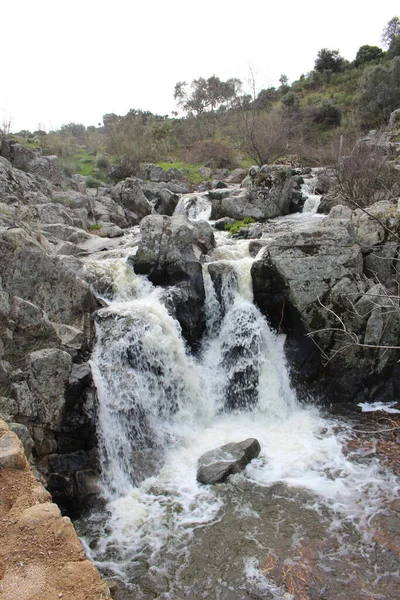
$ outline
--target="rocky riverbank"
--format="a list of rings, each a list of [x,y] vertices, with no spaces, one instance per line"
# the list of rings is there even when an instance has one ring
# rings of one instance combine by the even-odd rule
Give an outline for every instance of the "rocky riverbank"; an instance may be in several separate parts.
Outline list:
[[[74,177],[67,183],[59,168],[56,157],[34,156],[17,144],[10,145],[5,138],[0,140],[0,410],[0,414],[23,441],[27,457],[31,455],[40,476],[62,511],[74,516],[99,502],[99,461],[96,428],[98,401],[89,361],[96,337],[94,319],[95,312],[114,298],[114,276],[89,264],[92,253],[110,256],[124,247],[128,272],[144,275],[159,289],[162,302],[179,323],[187,344],[197,353],[207,325],[206,288],[210,284],[217,299],[219,324],[230,305],[223,292],[239,277],[228,261],[221,261],[215,238],[222,223],[245,218],[259,221],[239,231],[249,254],[253,299],[274,330],[286,334],[286,353],[291,364],[293,381],[304,399],[312,393],[327,405],[398,399],[400,390],[398,341],[400,332],[399,279],[398,271],[400,220],[397,199],[381,201],[364,210],[354,210],[337,203],[326,218],[301,221],[295,213],[305,205],[301,187],[310,175],[310,169],[291,169],[279,166],[252,167],[248,173],[237,173],[233,185],[226,172],[198,192],[183,196],[188,190],[179,171],[166,172],[153,165],[144,165],[140,178],[128,178],[108,188],[86,189],[84,178]],[[102,598],[108,592],[85,561],[79,543],[76,555],[45,547],[46,535],[50,541],[62,535],[73,537],[72,530],[29,471],[14,434],[3,425],[4,437],[19,447],[17,464],[2,468],[5,539],[14,540],[19,553],[23,553],[21,539],[37,546],[38,551],[71,564],[70,584],[79,587],[81,569],[89,569],[91,592],[73,592],[67,586],[64,572],[55,576],[49,568],[59,569],[55,562],[22,573],[38,577],[40,599],[55,591],[67,598]],[[254,393],[258,385],[258,365],[248,364],[244,371],[232,370],[224,399],[228,410],[254,406]],[[224,361],[246,358],[250,344],[261,344],[261,334],[249,329],[246,343],[232,335],[223,348]],[[19,579],[18,562],[37,565],[35,553],[14,561],[3,576],[9,600]],[[38,524],[36,536],[19,534],[20,504]],[[185,210],[219,219],[215,226],[204,221],[188,221]],[[188,200],[182,214],[173,214],[180,199]],[[133,352],[128,359],[135,364]]]

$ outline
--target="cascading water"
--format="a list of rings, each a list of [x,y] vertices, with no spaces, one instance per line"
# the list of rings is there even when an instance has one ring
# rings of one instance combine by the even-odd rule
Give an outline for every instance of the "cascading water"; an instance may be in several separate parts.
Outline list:
[[[270,582],[268,569],[263,567],[264,557],[286,552],[287,559],[311,534],[307,532],[307,522],[327,539],[328,554],[319,556],[320,571],[337,570],[342,578],[348,578],[356,560],[348,544],[354,535],[366,554],[369,540],[363,533],[370,518],[382,509],[382,498],[394,497],[395,480],[379,472],[379,464],[350,460],[343,451],[347,430],[331,420],[323,418],[315,408],[302,406],[292,390],[284,352],[284,337],[271,332],[266,320],[252,302],[248,241],[233,245],[223,233],[211,261],[204,265],[207,331],[200,354],[191,357],[180,334],[179,324],[168,314],[159,292],[140,276],[120,277],[121,270],[115,268],[114,290],[120,287],[108,307],[101,310],[97,318],[98,342],[91,363],[99,398],[98,430],[107,513],[93,518],[86,532],[88,553],[99,567],[124,582],[120,598],[180,600],[185,597],[230,599],[259,598],[290,598],[281,587]],[[255,436],[262,447],[261,455],[225,485],[209,487],[196,483],[197,461],[202,454],[221,445]],[[334,589],[325,598],[351,598]],[[294,525],[284,525],[293,512]],[[126,257],[123,251],[119,260],[125,265]],[[364,570],[368,559],[356,568]]]

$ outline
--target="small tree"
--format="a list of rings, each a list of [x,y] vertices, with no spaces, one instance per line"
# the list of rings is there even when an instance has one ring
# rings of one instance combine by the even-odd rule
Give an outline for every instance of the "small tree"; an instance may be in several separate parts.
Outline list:
[[[283,156],[287,153],[291,129],[290,124],[290,120],[283,115],[282,111],[276,110],[267,113],[250,109],[242,112],[242,122],[239,128],[242,140],[240,144],[242,148],[248,155],[253,160],[260,166],[273,162]]]
[[[386,46],[389,47],[392,41],[396,36],[400,35],[400,19],[398,16],[394,16],[387,24],[383,30],[381,38],[382,43]]]
[[[338,50],[330,50],[323,48],[318,52],[316,61],[315,62],[315,70],[321,73],[326,73],[339,72],[343,70],[344,66],[344,59],[340,55]]]
[[[354,63],[356,67],[357,66],[364,64],[373,60],[379,59],[383,57],[384,53],[381,48],[376,46],[364,45],[359,48],[359,49],[356,55]]]
[[[216,130],[217,124],[226,109],[232,106],[235,102],[238,96],[241,86],[241,82],[238,78],[233,78],[223,81],[214,75],[207,79],[201,78],[192,81],[190,86],[185,82],[178,82],[175,86],[174,93],[174,97],[180,107],[186,112],[187,116],[194,116],[197,120],[200,137],[214,137]]]

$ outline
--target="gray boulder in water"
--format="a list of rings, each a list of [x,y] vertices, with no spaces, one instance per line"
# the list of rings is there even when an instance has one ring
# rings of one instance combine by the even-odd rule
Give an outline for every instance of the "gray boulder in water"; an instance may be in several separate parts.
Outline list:
[[[230,443],[208,452],[201,456],[198,463],[197,480],[201,483],[208,484],[223,483],[232,474],[242,472],[252,459],[257,458],[260,452],[261,448],[257,439],[253,438],[249,438],[241,442],[235,443]]]

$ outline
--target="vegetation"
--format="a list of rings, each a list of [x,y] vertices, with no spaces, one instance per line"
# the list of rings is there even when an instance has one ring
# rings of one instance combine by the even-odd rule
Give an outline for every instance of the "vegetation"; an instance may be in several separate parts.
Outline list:
[[[280,77],[279,86],[257,90],[253,76],[248,90],[238,78],[222,80],[216,75],[194,79],[189,83],[181,81],[175,85],[174,94],[178,106],[184,113],[183,117],[174,112],[171,117],[153,114],[149,111],[130,109],[126,115],[104,114],[102,125],[87,127],[79,123],[68,123],[58,130],[47,133],[40,129],[35,132],[21,131],[13,138],[28,148],[59,156],[66,176],[76,173],[89,177],[89,185],[97,186],[102,182],[116,181],[139,174],[140,163],[151,162],[168,166],[179,165],[185,172],[188,182],[194,184],[205,179],[199,171],[202,165],[230,169],[255,162],[260,165],[277,161],[315,165],[324,164],[341,134],[350,139],[364,131],[385,124],[391,111],[400,106],[400,19],[396,15],[383,28],[382,41],[387,50],[366,44],[360,47],[352,63],[342,57],[338,49],[321,48],[316,56],[314,69],[290,85],[286,74]]]
[[[232,235],[239,233],[240,229],[251,227],[249,226],[257,221],[254,218],[250,217],[246,217],[242,220],[237,220],[233,223],[229,223],[225,225],[224,229],[230,233]]]

